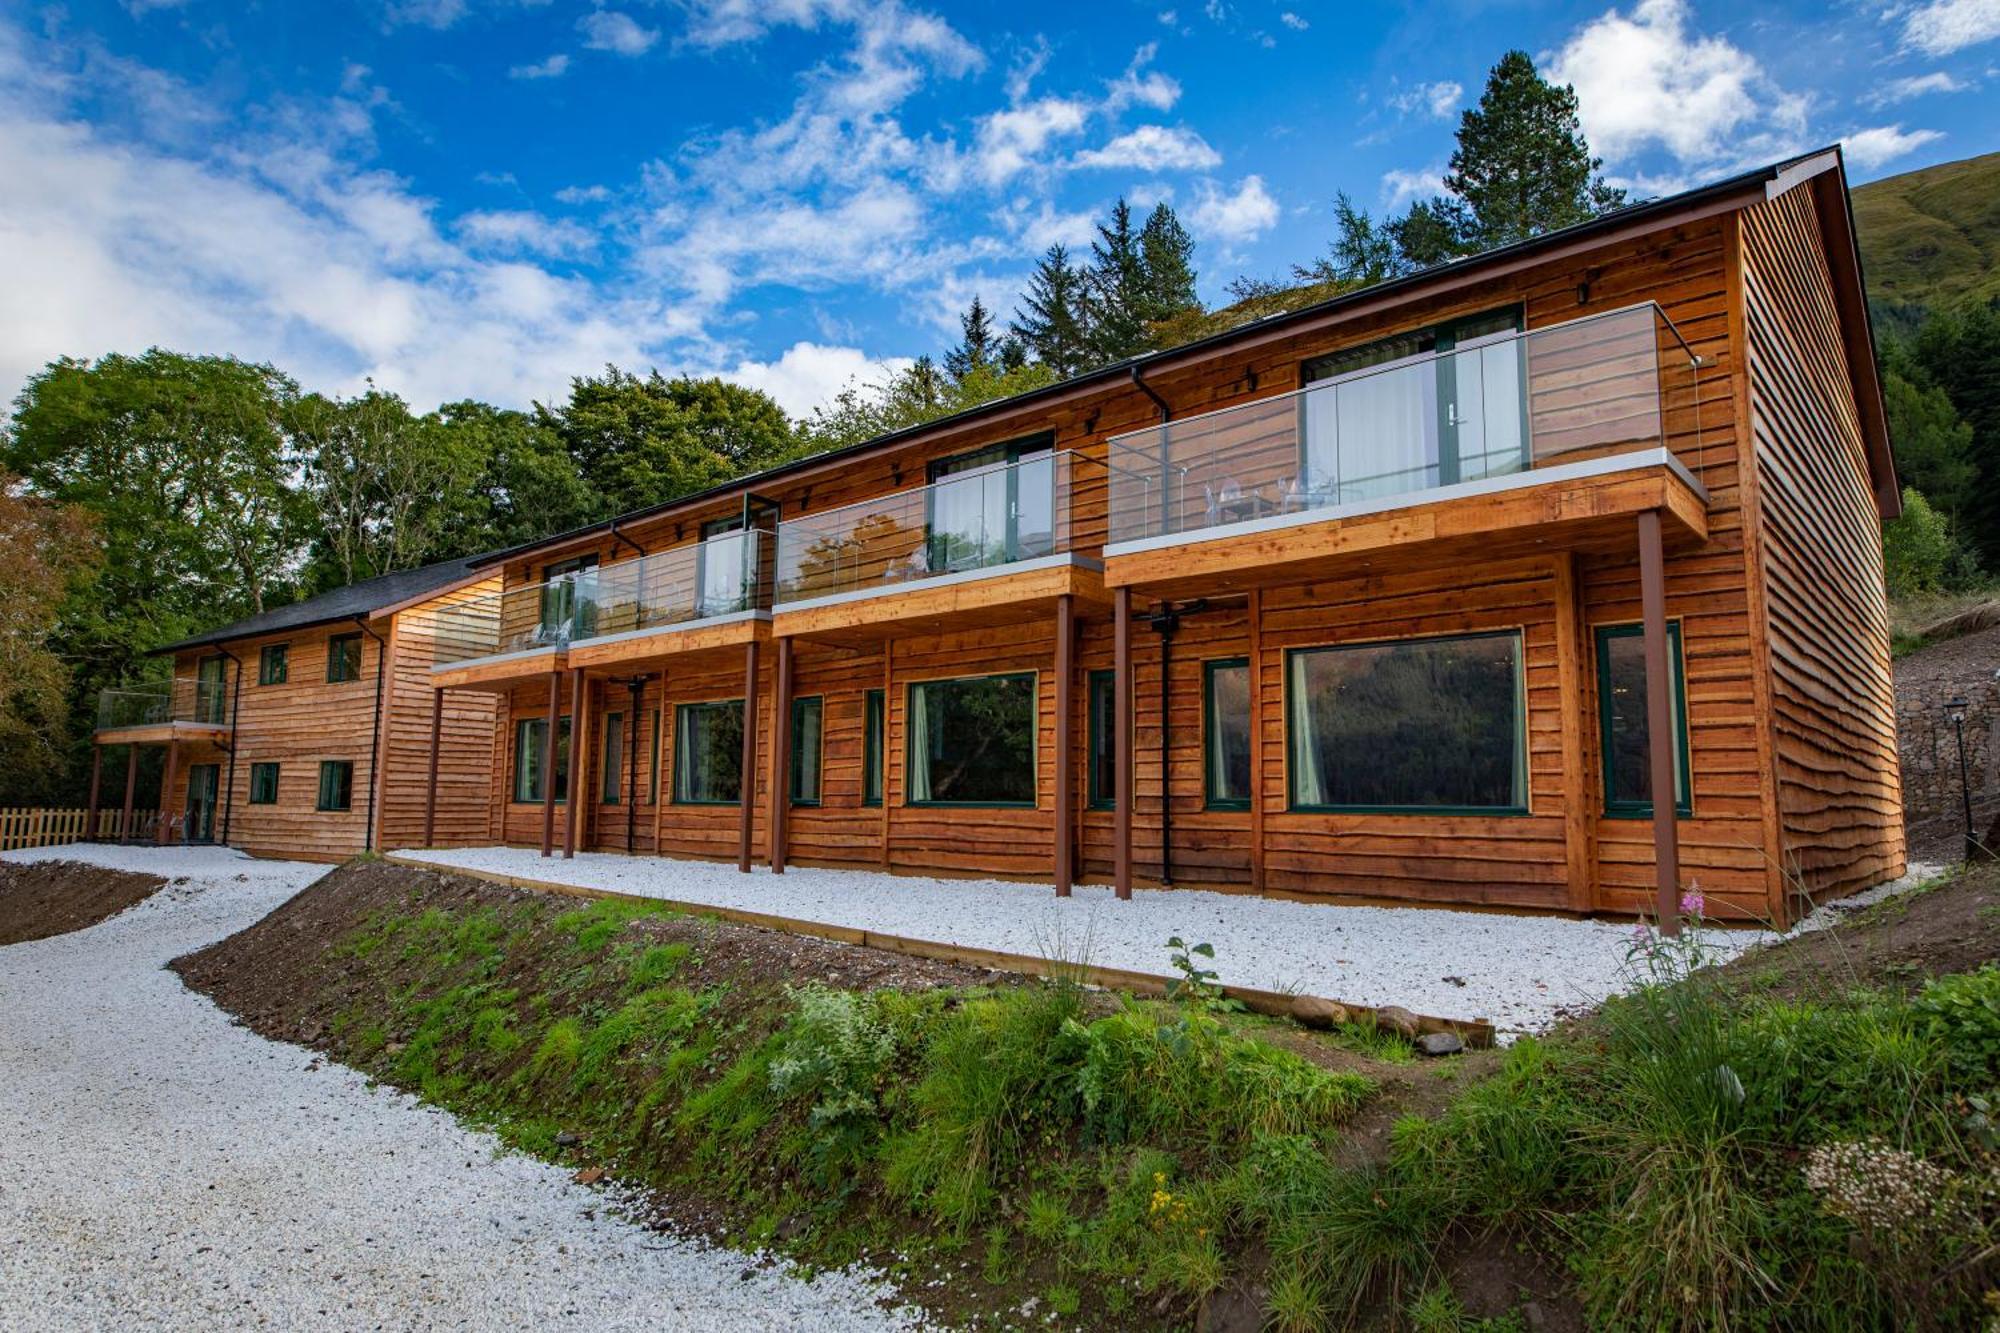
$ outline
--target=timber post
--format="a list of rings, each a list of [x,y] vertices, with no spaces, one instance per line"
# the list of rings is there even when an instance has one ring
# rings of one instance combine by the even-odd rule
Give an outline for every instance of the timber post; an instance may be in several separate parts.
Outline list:
[[[792,698],[795,647],[790,637],[778,640],[777,668],[775,675],[774,708],[773,766],[769,799],[769,864],[773,874],[784,874],[785,866],[789,807],[791,798]]]
[[[581,747],[585,737],[584,703],[585,699],[585,677],[583,668],[574,668],[571,673],[571,706],[570,710],[571,732],[568,749],[568,783],[564,824],[563,859],[573,859],[577,840],[579,813],[588,789],[587,777],[583,770],[582,757],[584,752]]]
[[[554,812],[556,769],[556,748],[559,731],[561,671],[552,667],[548,679],[548,704],[542,762],[543,799],[541,856],[546,859],[552,855],[554,840]]]
[[[1057,897],[1071,897],[1074,875],[1073,721],[1074,596],[1066,593],[1057,598],[1055,662],[1055,806],[1053,866],[1054,887]]]
[[[739,792],[739,845],[738,868],[741,873],[750,873],[752,863],[756,764],[757,688],[759,646],[754,638],[745,644],[745,674]]]
[[[1131,590],[1122,584],[1115,592],[1114,765],[1114,889],[1117,899],[1130,899],[1132,892],[1132,838],[1134,765],[1134,684],[1131,651]]]
[[[1676,935],[1680,929],[1678,838],[1676,819],[1675,746],[1672,666],[1665,610],[1665,580],[1660,516],[1657,510],[1644,510],[1637,517],[1646,684],[1651,797],[1655,858],[1656,908],[1663,932]]]
[[[92,761],[85,835],[87,841],[97,841],[100,818],[101,777],[102,763],[102,746],[93,741],[92,748]]]
[[[136,776],[138,756],[138,746],[127,743],[127,759],[120,843],[125,845],[131,841],[135,815]]]
[[[428,772],[422,846],[427,848],[433,847],[439,776],[440,750],[442,719],[445,691],[439,688],[434,690],[433,704],[429,737]]]

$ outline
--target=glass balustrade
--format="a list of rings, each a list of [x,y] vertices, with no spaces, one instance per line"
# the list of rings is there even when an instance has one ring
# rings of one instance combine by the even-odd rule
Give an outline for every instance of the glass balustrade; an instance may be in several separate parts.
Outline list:
[[[929,484],[839,508],[788,519],[778,526],[775,566],[775,601],[779,606],[831,595],[905,587],[953,575],[997,568],[1070,551],[1073,539],[1071,518],[1075,473],[1085,461],[1070,451],[1034,453],[1012,461],[950,474]]]
[[[1338,376],[1296,391],[1118,436],[1109,441],[1108,541],[1115,544],[1318,510],[1405,498],[1415,503],[1424,492],[1652,448],[1668,448],[1700,483],[1703,476],[1696,394],[1697,358],[1656,305],[1646,304],[1524,333],[1499,334]]]
[[[101,689],[98,700],[97,726],[99,731],[180,722],[211,726],[228,725],[228,678],[218,675],[204,674],[196,676],[180,676],[170,680]]]

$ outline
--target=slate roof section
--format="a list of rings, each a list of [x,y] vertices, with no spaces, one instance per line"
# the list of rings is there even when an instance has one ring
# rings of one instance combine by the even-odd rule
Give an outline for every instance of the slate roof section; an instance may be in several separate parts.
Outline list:
[[[484,555],[476,554],[409,570],[382,575],[285,606],[273,608],[152,651],[165,654],[257,636],[315,627],[369,616],[463,581],[477,574],[474,566]]]

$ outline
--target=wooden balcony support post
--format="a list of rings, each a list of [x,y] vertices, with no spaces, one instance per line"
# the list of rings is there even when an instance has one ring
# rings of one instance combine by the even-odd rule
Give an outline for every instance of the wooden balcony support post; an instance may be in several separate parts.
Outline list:
[[[135,816],[135,798],[138,757],[138,746],[128,743],[126,747],[127,760],[122,819],[120,830],[120,844],[131,842]]]
[[[792,740],[791,720],[795,647],[793,640],[788,637],[779,640],[773,711],[774,728],[772,780],[769,794],[770,808],[768,818],[770,843],[768,859],[773,874],[784,874],[790,799],[790,775]]]
[[[93,741],[92,748],[92,760],[85,834],[85,841],[97,841],[100,819],[101,776],[102,764],[102,746]]]
[[[581,808],[590,788],[584,768],[586,752],[583,743],[586,739],[585,698],[585,677],[583,668],[574,668],[571,673],[571,735],[568,750],[568,784],[562,859],[573,859],[577,841]]]
[[[1130,899],[1132,891],[1132,838],[1134,774],[1134,677],[1131,649],[1131,590],[1122,584],[1115,592],[1114,649],[1115,654],[1114,705],[1114,889],[1117,899]]]
[[[561,682],[560,670],[552,668],[547,679],[548,703],[544,746],[542,782],[544,788],[542,822],[541,856],[546,859],[552,855],[554,843],[554,826],[557,742],[559,733]]]
[[[1656,872],[1656,909],[1662,931],[1676,935],[1680,927],[1679,904],[1680,895],[1674,754],[1676,739],[1673,711],[1673,678],[1665,606],[1665,583],[1661,520],[1658,510],[1645,510],[1637,516],[1648,722],[1648,739]]]
[[[426,848],[433,847],[439,777],[442,717],[445,693],[441,687],[434,690],[429,742],[425,810],[422,845]]]
[[[164,847],[171,842],[172,827],[170,814],[179,758],[177,743],[169,739],[166,746],[166,758],[160,794],[160,817],[156,833],[156,842]]]
[[[1054,828],[1053,872],[1055,893],[1060,897],[1071,896],[1074,877],[1074,687],[1074,597],[1065,593],[1057,598],[1056,643],[1055,647]]]
[[[740,799],[738,868],[741,873],[750,873],[752,866],[757,748],[757,689],[759,669],[759,643],[754,637],[745,646],[744,716],[740,772]]]

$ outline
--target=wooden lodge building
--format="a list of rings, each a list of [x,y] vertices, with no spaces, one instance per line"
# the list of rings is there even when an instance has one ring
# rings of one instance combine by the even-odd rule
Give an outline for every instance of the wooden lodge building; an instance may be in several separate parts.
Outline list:
[[[1181,884],[1287,895],[1586,912],[1653,911],[1698,883],[1713,913],[1790,920],[1804,895],[1860,888],[1901,873],[1904,860],[1879,522],[1899,509],[1841,159],[1830,149],[1303,309],[471,563],[449,597],[395,609],[394,683],[373,732],[392,739],[374,841],[573,849],[1042,879]],[[290,852],[290,832],[243,809],[243,844]],[[336,851],[368,844],[361,822],[345,822]]]

